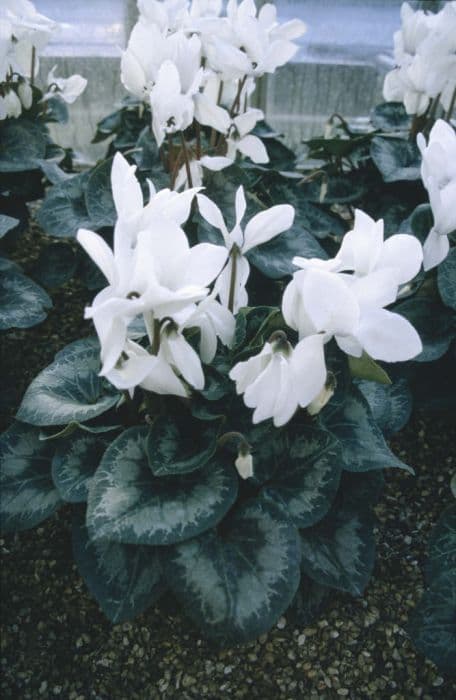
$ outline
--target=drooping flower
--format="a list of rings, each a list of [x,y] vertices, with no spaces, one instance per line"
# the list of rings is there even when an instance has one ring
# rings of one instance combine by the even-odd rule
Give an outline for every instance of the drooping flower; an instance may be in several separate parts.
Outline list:
[[[280,332],[268,341],[259,354],[235,365],[228,376],[236,382],[236,392],[243,395],[245,405],[255,409],[252,418],[254,424],[272,418],[275,426],[280,427],[289,421],[300,406],[305,408],[319,395],[325,385],[327,374],[325,363],[323,346],[324,340],[322,335],[312,335],[301,340],[293,350],[284,333]]]
[[[244,229],[240,227],[246,211],[246,202],[244,190],[241,185],[236,192],[235,203],[236,220],[232,230],[228,231],[223,215],[218,206],[204,194],[197,194],[198,203],[202,217],[222,233],[225,245],[229,256],[228,261],[216,282],[215,289],[223,305],[228,307],[235,313],[243,306],[247,305],[248,299],[246,285],[250,271],[250,266],[246,257],[246,253],[290,228],[293,224],[295,212],[293,207],[289,205],[278,205],[257,214],[247,223]]]
[[[87,85],[87,80],[78,74],[75,74],[66,79],[57,77],[55,74],[57,67],[55,64],[48,75],[47,81],[48,89],[42,100],[48,99],[51,97],[58,97],[68,104],[73,104],[76,100],[84,91]]]

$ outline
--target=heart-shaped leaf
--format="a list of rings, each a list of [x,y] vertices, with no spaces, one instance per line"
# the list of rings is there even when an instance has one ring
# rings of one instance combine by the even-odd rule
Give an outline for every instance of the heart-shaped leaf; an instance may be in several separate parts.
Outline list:
[[[454,321],[454,313],[449,309],[443,306],[440,302],[423,294],[409,298],[397,305],[394,310],[406,318],[417,330],[423,345],[423,350],[417,357],[413,358],[413,362],[432,362],[443,356],[447,351],[456,335],[456,329]]]
[[[117,219],[117,215],[114,203],[111,186],[111,180],[112,158],[103,161],[90,171],[87,181],[85,192],[85,198],[88,214],[94,228],[100,228],[114,225]]]
[[[297,226],[293,226],[290,230],[283,233],[266,243],[251,250],[247,255],[250,262],[266,276],[272,279],[279,279],[296,271],[296,267],[292,262],[293,258],[298,255],[308,258],[314,258],[327,259],[327,254],[311,233]]]
[[[330,406],[320,414],[320,418],[325,428],[335,435],[341,444],[345,470],[355,472],[362,472],[390,467],[401,468],[413,473],[413,470],[395,456],[390,450],[370,411],[368,403],[360,391],[353,387],[343,403],[338,409],[334,410]]]
[[[0,278],[0,330],[6,330],[10,328],[29,328],[43,321],[47,315],[47,310],[52,307],[52,301],[44,290],[14,267],[2,271]]]
[[[367,400],[374,419],[384,435],[388,437],[402,429],[407,423],[411,414],[413,403],[412,393],[406,379],[402,378],[389,385],[379,384],[373,381],[360,381],[356,384]]]
[[[441,297],[445,305],[456,311],[456,248],[452,248],[445,260],[438,266],[438,286]]]
[[[432,585],[434,580],[442,574],[446,572],[453,571],[456,577],[456,504],[453,503],[444,510],[432,532],[428,546],[429,556],[425,566],[427,583]]]
[[[215,453],[217,446],[218,431],[216,426],[212,425],[203,427],[201,422],[190,420],[187,415],[185,423],[174,419],[170,416],[156,418],[147,435],[147,449],[150,467],[155,476],[176,475],[190,473],[204,467]]]
[[[368,514],[344,509],[334,509],[322,522],[312,528],[301,531],[301,549],[302,555],[301,568],[304,573],[320,584],[356,595],[362,595],[371,575],[374,563],[375,553],[375,542],[372,517]]]
[[[411,124],[411,117],[408,115],[402,102],[387,102],[379,104],[375,107],[371,115],[371,121],[374,127],[383,131],[408,131]]]
[[[46,137],[46,132],[42,125],[36,123],[24,118],[3,120],[0,131],[0,172],[18,172],[36,169],[38,166],[37,160],[45,158],[47,138]]]
[[[212,530],[196,538],[178,545],[171,550],[168,562],[169,580],[173,591],[189,616],[201,627],[208,636],[222,643],[244,643],[253,640],[270,628],[287,608],[295,594],[299,583],[299,537],[297,531],[277,505],[263,499],[255,499],[242,504],[224,521],[220,531]]]
[[[89,484],[109,443],[105,438],[88,433],[79,431],[70,437],[59,441],[52,462],[52,477],[62,499],[68,502],[77,503],[87,501]]]
[[[118,624],[134,618],[155,602],[165,589],[161,559],[161,553],[159,548],[129,545],[106,541],[94,541],[90,540],[82,517],[76,517],[73,523],[73,552],[79,571],[89,590],[96,599],[105,615],[114,623]]]
[[[0,436],[0,480],[2,496],[0,502],[1,527],[6,531],[14,531],[32,528],[50,516],[58,508],[61,503],[59,494],[53,483],[51,473],[51,463],[54,447],[39,440],[39,432],[36,428],[15,422],[5,433]]]
[[[75,237],[79,228],[92,228],[92,222],[88,213],[85,198],[85,190],[89,173],[85,172],[74,176],[50,188],[37,215],[38,222],[48,234],[60,238]]]
[[[401,138],[391,138],[375,137],[372,141],[370,152],[373,160],[382,175],[385,182],[393,182],[409,180],[415,181],[420,179],[420,173],[421,159],[419,149],[415,143]]]
[[[296,594],[288,611],[288,615],[292,619],[294,624],[302,627],[307,626],[318,616],[324,605],[329,595],[331,589],[318,583],[311,579],[301,572],[301,580]]]
[[[70,280],[76,271],[77,261],[76,255],[73,249],[69,244],[62,242],[56,242],[50,244],[43,249],[33,269],[32,273],[35,279],[40,283],[50,288],[58,287]]]
[[[428,658],[432,661],[443,671],[449,674],[454,674],[454,663],[456,656],[456,597],[455,574],[454,570],[441,573],[425,593],[411,616],[407,629],[416,647]]]
[[[73,342],[57,354],[53,363],[45,369],[32,381],[25,394],[17,415],[19,420],[38,426],[62,425],[75,421],[85,421],[100,415],[114,406],[119,399],[119,394],[98,375],[100,365],[98,341],[94,337]]]
[[[148,463],[148,425],[125,430],[107,449],[93,478],[89,494],[87,522],[91,537],[132,544],[164,545],[179,542],[195,536],[216,525],[235,501],[237,493],[237,476],[232,466],[218,456],[209,461],[204,468],[190,474],[174,477],[157,477],[153,475]]]
[[[280,468],[264,490],[265,494],[283,503],[289,515],[297,527],[302,528],[310,527],[323,518],[329,510],[338,488],[343,462],[340,446],[335,438],[326,431],[315,428],[300,429],[299,434],[293,437],[288,453],[282,456]]]

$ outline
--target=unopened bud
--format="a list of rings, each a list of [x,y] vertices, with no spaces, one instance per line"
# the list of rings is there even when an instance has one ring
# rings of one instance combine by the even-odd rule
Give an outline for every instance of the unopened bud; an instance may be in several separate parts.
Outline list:
[[[239,452],[238,456],[235,461],[235,465],[240,477],[244,480],[253,477],[253,458],[248,444],[245,442],[240,444],[239,448]]]
[[[21,101],[23,107],[28,110],[32,106],[33,98],[33,92],[31,87],[29,83],[24,81],[19,84],[18,89],[18,94]]]

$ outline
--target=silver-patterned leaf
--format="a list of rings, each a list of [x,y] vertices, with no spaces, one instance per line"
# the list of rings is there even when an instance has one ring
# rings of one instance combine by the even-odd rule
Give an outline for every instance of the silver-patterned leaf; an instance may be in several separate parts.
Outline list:
[[[105,615],[114,623],[120,623],[134,618],[155,602],[165,589],[160,548],[129,545],[104,541],[91,541],[82,517],[76,516],[73,523],[73,552],[79,571],[89,590],[96,599]]]
[[[320,584],[348,592],[354,595],[362,595],[373,569],[375,554],[375,541],[373,533],[372,518],[368,513],[359,514],[353,511],[345,511],[341,509],[336,511],[315,527],[301,531],[302,571]]]
[[[216,525],[236,500],[238,480],[234,468],[217,454],[202,469],[187,475],[157,477],[153,475],[148,462],[147,444],[149,429],[146,425],[125,430],[107,449],[93,478],[89,492],[87,522],[91,538],[104,538],[123,543],[157,545],[166,545],[189,539]]]
[[[380,384],[376,382],[363,380],[357,382],[357,385],[366,399],[368,403],[374,419],[386,437],[388,437],[402,429],[408,421],[412,412],[413,400],[412,394],[406,378],[402,378],[389,385]]]
[[[32,381],[25,394],[17,415],[19,420],[38,426],[62,425],[75,421],[85,421],[100,415],[114,406],[119,399],[119,394],[98,375],[100,365],[98,340],[91,338],[73,342],[57,354],[52,364],[46,368]]]
[[[59,441],[52,462],[52,476],[55,484],[63,500],[68,502],[77,503],[87,501],[89,484],[109,443],[105,438],[84,432],[78,432],[70,437]]]
[[[400,468],[413,473],[413,469],[397,458],[390,450],[373,417],[368,404],[362,393],[356,387],[352,387],[351,391],[346,397],[344,402],[338,409],[325,411],[321,415],[321,420],[325,428],[335,435],[341,444],[344,463],[344,468],[349,471],[362,472],[391,467]]]
[[[282,458],[280,467],[265,489],[265,494],[271,497],[280,499],[286,507],[288,513],[297,527],[305,528],[315,524],[324,517],[330,508],[337,491],[343,466],[341,448],[337,440],[327,431],[310,427],[301,429],[299,434],[292,440],[288,454]]]
[[[16,227],[19,223],[18,219],[8,216],[9,215],[0,214],[0,239],[9,231]]]
[[[243,643],[253,640],[271,628],[293,599],[299,584],[299,536],[297,530],[279,507],[269,501],[260,498],[243,503],[223,523],[219,530],[213,530],[189,541],[175,546],[170,553],[168,564],[170,586],[188,614],[204,631],[206,635],[223,643]]]
[[[51,463],[54,447],[39,440],[39,429],[16,422],[4,433],[0,436],[0,469],[1,503],[0,512],[2,529],[6,531],[16,531],[32,528],[47,518],[58,508],[61,503],[59,494],[53,483],[51,473]]]
[[[45,291],[29,278],[22,274],[20,270],[13,268],[1,271],[0,280],[0,330],[6,330],[12,328],[29,328],[41,322],[46,318],[48,310],[52,307],[52,301]]]
[[[445,572],[452,571],[454,574],[456,583],[456,504],[452,503],[441,514],[432,532],[428,546],[429,556],[425,566],[427,583],[432,584],[433,580]]]

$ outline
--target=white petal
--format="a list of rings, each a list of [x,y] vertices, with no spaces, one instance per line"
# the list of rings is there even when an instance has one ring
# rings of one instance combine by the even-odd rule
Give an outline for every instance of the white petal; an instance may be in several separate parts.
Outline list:
[[[418,334],[410,322],[398,314],[382,309],[370,311],[362,316],[356,335],[366,352],[374,359],[392,362],[409,360],[417,356],[422,351],[422,344]]]
[[[217,205],[205,195],[201,194],[197,195],[198,206],[201,214],[208,223],[222,232],[225,240],[228,240],[228,231],[221,211]]]
[[[233,160],[229,158],[221,156],[203,156],[200,160],[200,164],[204,167],[212,171],[220,171],[226,168],[231,166],[233,164]]]
[[[300,406],[304,408],[319,395],[325,384],[327,376],[324,353],[324,344],[322,335],[313,335],[302,339],[294,349],[290,362],[292,372],[293,384],[293,388],[298,400]]]
[[[347,354],[358,358],[363,354],[363,347],[357,339],[351,335],[342,336],[336,335],[335,338],[336,341],[341,350]]]
[[[257,137],[253,135],[246,135],[237,144],[238,149],[243,155],[247,156],[255,163],[263,164],[269,162],[269,157],[266,149],[262,141]]]
[[[167,362],[163,358],[159,356],[156,362],[148,374],[141,383],[141,387],[149,391],[162,395],[174,395],[182,397],[187,397],[188,393],[182,381],[177,376]]]
[[[250,273],[250,266],[246,258],[242,255],[238,255],[236,261],[236,271],[233,313],[236,314],[242,306],[247,306],[248,302],[248,295],[245,287]],[[214,290],[219,297],[223,305],[228,307],[231,282],[232,258],[230,257],[227,264],[216,281]]]
[[[236,190],[235,203],[235,209],[236,219],[235,228],[239,226],[245,214],[246,208],[246,202],[244,190],[242,185]]]
[[[105,276],[110,284],[114,284],[116,277],[116,270],[113,252],[105,241],[100,235],[85,229],[79,229],[77,233],[77,240]]]
[[[239,134],[241,138],[245,136],[253,130],[256,125],[258,121],[264,119],[264,114],[262,110],[258,109],[250,109],[242,114],[234,118],[234,123]]]
[[[201,124],[212,127],[217,131],[223,134],[227,133],[229,129],[231,121],[229,114],[225,109],[219,106],[211,100],[208,96],[203,93],[199,93],[194,97],[195,109],[195,119]]]
[[[244,238],[243,253],[270,240],[282,232],[288,230],[293,224],[295,213],[294,207],[290,205],[287,204],[283,205],[278,205],[256,215],[249,221],[245,229]]]
[[[419,273],[423,258],[423,251],[420,242],[413,236],[405,234],[398,234],[392,236],[385,241],[378,263],[378,267],[395,267],[398,271],[398,280],[399,284],[403,284],[414,278]]]
[[[249,453],[246,455],[239,454],[235,461],[235,466],[241,478],[245,480],[252,477],[254,473],[253,470],[253,460],[252,455]]]
[[[204,287],[212,283],[221,271],[227,259],[228,253],[227,249],[223,246],[214,245],[209,243],[200,243],[191,248],[185,262],[185,268],[183,271],[183,285],[198,285]]]
[[[357,325],[359,317],[359,306],[355,296],[349,287],[338,274],[315,269],[304,271],[300,292],[304,309],[311,320],[317,332],[324,331],[333,334],[351,334]]]
[[[440,264],[447,256],[450,248],[448,236],[438,234],[433,228],[427,237],[423,247],[423,265],[425,272]]]
[[[143,207],[143,197],[141,188],[135,176],[136,166],[131,166],[120,152],[117,152],[114,157],[111,172],[111,177],[112,191],[117,213],[119,217],[129,217],[140,213]]]
[[[169,359],[186,381],[197,390],[203,390],[205,381],[200,359],[196,352],[180,333],[171,333],[166,339],[162,337],[162,343],[166,352],[166,358]]]
[[[397,297],[399,278],[397,268],[383,268],[366,275],[358,278],[354,277],[350,287],[352,291],[355,295],[362,310],[366,308],[379,307],[384,307],[394,302]]]
[[[272,347],[269,343],[265,343],[264,347],[262,348],[261,352],[245,361],[237,363],[232,369],[229,374],[229,377],[236,382],[236,392],[239,394],[243,394],[249,385],[254,382],[259,375],[265,368],[270,361],[273,352]]]

